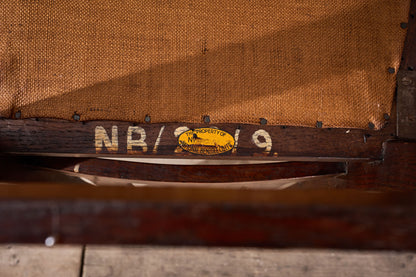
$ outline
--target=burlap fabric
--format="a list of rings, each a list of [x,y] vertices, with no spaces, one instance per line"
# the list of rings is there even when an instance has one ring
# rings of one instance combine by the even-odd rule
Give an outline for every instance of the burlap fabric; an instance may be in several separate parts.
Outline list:
[[[151,122],[202,122],[203,115],[209,115],[212,123],[258,123],[260,118],[266,118],[269,124],[315,126],[317,121],[322,121],[324,127],[350,127],[367,128],[370,121],[379,129],[384,122],[383,113],[390,113],[395,86],[395,77],[399,64],[406,31],[399,24],[408,20],[409,0],[256,0],[218,1],[170,0],[152,1],[140,0],[110,1],[106,0],[16,1],[0,0],[0,116],[13,117],[20,110],[21,118],[42,117],[69,119],[76,113],[84,120],[119,120],[141,122],[150,114]]]

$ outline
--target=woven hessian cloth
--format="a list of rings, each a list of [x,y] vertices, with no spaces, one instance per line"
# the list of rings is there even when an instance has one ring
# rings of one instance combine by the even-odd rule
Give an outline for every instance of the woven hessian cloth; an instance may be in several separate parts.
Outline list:
[[[143,122],[147,114],[153,122],[202,122],[203,115],[209,115],[212,123],[259,123],[260,118],[266,118],[269,124],[313,126],[320,120],[324,127],[368,128],[370,121],[377,128],[383,127],[383,114],[391,112],[397,72],[406,31],[400,23],[408,20],[409,0],[337,0],[209,1],[179,0],[153,1],[133,0],[117,1],[97,0],[45,1],[1,1],[0,7],[0,116],[10,118],[20,111],[20,118],[39,117],[71,119],[76,112],[82,120],[116,120]]]

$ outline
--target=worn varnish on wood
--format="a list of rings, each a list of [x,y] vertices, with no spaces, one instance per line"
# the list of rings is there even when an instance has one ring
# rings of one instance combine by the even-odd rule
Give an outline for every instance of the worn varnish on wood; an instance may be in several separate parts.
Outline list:
[[[351,191],[294,191],[170,188],[98,187],[87,185],[28,184],[0,186],[0,227],[3,231],[0,235],[0,242],[18,241],[23,242],[43,242],[47,236],[53,235],[62,243],[126,243],[183,245],[293,247],[416,250],[416,241],[414,235],[416,231],[416,193],[371,193]]]
[[[69,158],[55,157],[43,157],[25,156],[12,158],[7,156],[0,159],[0,166],[3,163],[6,168],[8,163],[13,162],[17,164],[36,167],[40,167],[76,173],[135,180],[161,181],[164,182],[201,182],[205,183],[216,182],[243,182],[295,178],[311,176],[330,175],[345,173],[346,169],[345,163],[339,162],[290,162],[262,164],[224,165],[171,165],[131,162],[102,159]]]
[[[209,127],[209,124],[186,124],[182,123],[160,124],[143,124],[139,125],[127,122],[93,121],[84,123],[55,120],[15,120],[1,119],[0,124],[0,149],[4,152],[14,152],[38,154],[43,153],[68,154],[86,154],[90,156],[111,156],[116,155],[174,157],[181,157],[190,158],[194,157],[215,158],[219,157],[261,159],[306,159],[310,158],[373,159],[380,159],[382,155],[382,143],[386,140],[394,137],[394,126],[387,119],[386,126],[382,131],[350,129],[330,129],[259,125],[217,124],[216,127],[233,135],[236,142],[233,149],[225,153],[213,156],[204,156],[192,154],[183,150],[178,143],[178,135],[189,128]]]
[[[398,137],[406,139],[416,139],[416,71],[403,71],[398,74],[397,102],[397,127]]]

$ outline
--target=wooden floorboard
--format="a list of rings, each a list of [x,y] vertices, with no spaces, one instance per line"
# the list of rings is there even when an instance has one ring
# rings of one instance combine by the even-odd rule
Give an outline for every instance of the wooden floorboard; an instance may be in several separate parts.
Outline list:
[[[409,252],[367,252],[323,250],[308,250],[300,249],[294,250],[243,248],[212,248],[124,247],[87,246],[85,254],[83,277],[126,276],[179,276],[183,277],[190,276],[304,276],[375,276],[379,277],[386,276],[416,276],[416,254]]]
[[[49,248],[39,244],[29,245],[0,245],[0,276],[4,277],[15,276],[29,276],[33,277],[64,276],[100,277],[109,276],[163,276],[294,276],[416,276],[416,252],[372,251],[351,251],[324,249],[319,250],[311,249],[276,249],[242,248],[177,247],[153,247],[132,245],[126,246],[86,246],[84,256],[82,255],[83,247],[79,245],[56,245]]]
[[[77,277],[80,273],[82,254],[82,246],[58,246],[49,248],[41,245],[0,245],[0,277],[17,277],[21,276],[40,277]]]

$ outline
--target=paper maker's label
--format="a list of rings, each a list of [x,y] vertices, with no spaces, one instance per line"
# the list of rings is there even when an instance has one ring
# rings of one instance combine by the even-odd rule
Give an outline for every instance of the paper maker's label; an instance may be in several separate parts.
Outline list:
[[[206,155],[214,155],[227,152],[233,149],[235,142],[233,136],[226,132],[218,129],[212,128],[196,128],[198,129],[189,130],[181,134],[178,139],[179,146],[183,149],[187,151],[195,154]]]

